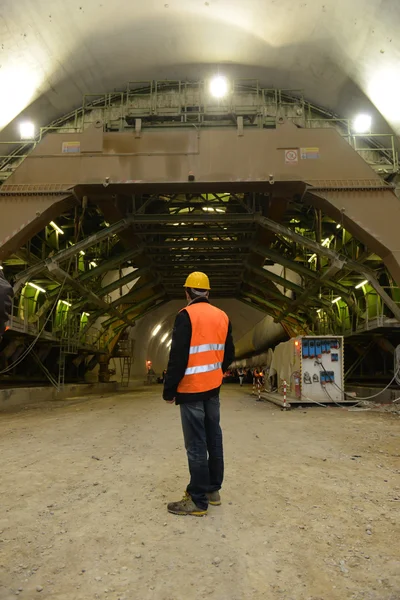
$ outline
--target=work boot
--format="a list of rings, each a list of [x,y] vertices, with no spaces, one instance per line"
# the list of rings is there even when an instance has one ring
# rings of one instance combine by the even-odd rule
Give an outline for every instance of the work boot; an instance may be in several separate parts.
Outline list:
[[[190,495],[186,493],[181,501],[169,503],[167,507],[168,512],[172,514],[183,516],[192,516],[201,517],[207,515],[207,509],[202,509],[197,506],[193,501]]]
[[[221,504],[221,499],[219,491],[215,491],[213,492],[207,493],[207,497],[210,505],[215,506],[220,506]]]

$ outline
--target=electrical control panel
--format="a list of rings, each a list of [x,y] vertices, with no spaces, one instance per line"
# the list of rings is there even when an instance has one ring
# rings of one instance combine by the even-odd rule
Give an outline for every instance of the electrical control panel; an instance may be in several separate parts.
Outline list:
[[[310,401],[314,401],[322,403],[343,402],[344,398],[344,341],[342,337],[334,336],[303,336],[295,339],[294,343],[295,353],[299,355],[300,361],[300,375],[301,397],[305,402]]]

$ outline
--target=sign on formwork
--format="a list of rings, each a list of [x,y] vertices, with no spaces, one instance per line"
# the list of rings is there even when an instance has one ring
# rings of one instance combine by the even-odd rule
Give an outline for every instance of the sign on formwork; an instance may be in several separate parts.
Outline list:
[[[316,147],[312,147],[308,148],[301,148],[301,160],[319,159],[320,155],[320,149]]]
[[[298,162],[298,149],[287,149],[289,150],[285,150],[285,163],[288,164],[297,164]]]
[[[63,142],[62,145],[62,153],[80,153],[80,143],[79,141],[73,142],[75,141],[69,141],[67,142]]]

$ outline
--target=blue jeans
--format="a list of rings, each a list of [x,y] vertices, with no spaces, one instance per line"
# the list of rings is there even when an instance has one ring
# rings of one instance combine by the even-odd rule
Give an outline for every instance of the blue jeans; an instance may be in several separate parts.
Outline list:
[[[190,472],[190,481],[187,490],[196,505],[202,509],[207,509],[208,505],[207,493],[220,490],[222,485],[224,473],[223,444],[220,423],[220,406],[219,395],[208,400],[188,403],[180,405],[182,425]]]

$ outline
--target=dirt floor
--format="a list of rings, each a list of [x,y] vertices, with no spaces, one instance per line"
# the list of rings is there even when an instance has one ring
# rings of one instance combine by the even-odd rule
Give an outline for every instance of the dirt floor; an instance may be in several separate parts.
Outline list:
[[[256,403],[247,392],[227,385],[222,394],[223,426],[225,438],[226,482],[223,491],[223,506],[211,508],[206,518],[178,517],[166,513],[166,502],[180,498],[187,482],[187,470],[178,409],[160,400],[160,386],[123,395],[80,399],[38,405],[0,415],[0,600],[13,598],[75,600],[103,599],[118,600],[180,600],[208,598],[214,600],[400,600],[400,444],[400,418],[396,415],[319,408],[301,409],[285,413],[267,403]]]

